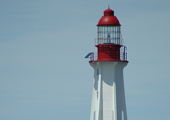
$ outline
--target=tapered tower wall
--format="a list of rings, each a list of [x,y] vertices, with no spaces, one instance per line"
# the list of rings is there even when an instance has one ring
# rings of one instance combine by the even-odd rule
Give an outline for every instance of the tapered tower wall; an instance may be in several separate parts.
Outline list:
[[[90,65],[93,67],[94,71],[93,89],[91,115],[90,120],[127,120],[126,106],[125,101],[124,83],[123,80],[123,69],[127,64],[127,62],[123,62],[109,61],[107,62],[90,62]],[[123,115],[123,119],[122,117]]]

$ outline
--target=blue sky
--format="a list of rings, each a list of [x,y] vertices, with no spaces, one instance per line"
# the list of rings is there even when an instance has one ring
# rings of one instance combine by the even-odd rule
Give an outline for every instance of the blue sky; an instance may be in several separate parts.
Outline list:
[[[65,120],[69,119],[82,120],[86,120],[90,119],[90,114],[92,94],[93,70],[88,63],[88,59],[83,58],[89,52],[96,51],[94,44],[94,40],[97,35],[97,29],[96,25],[103,14],[103,10],[107,9],[109,3],[111,9],[113,9],[122,26],[122,35],[125,43],[128,49],[128,57],[129,63],[124,70],[124,74],[127,110],[129,120],[151,120],[170,119],[170,74],[170,56],[169,52],[170,36],[170,0],[152,0],[148,1],[124,0],[120,1],[110,0],[100,0],[96,1],[90,0],[83,1],[77,0],[68,1],[68,0],[17,0],[0,0],[0,65],[0,119],[3,120]]]

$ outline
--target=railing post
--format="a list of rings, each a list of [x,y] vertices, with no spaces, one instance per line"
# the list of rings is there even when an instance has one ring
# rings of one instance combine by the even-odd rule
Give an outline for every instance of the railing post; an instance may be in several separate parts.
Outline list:
[[[127,59],[127,52],[126,54],[126,61]]]

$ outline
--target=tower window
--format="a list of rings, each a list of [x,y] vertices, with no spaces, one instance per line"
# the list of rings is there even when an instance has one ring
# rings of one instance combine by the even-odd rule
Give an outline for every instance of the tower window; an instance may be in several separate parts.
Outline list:
[[[93,120],[96,120],[96,111],[94,111],[93,118]]]
[[[99,75],[99,69],[97,69],[97,75]]]
[[[124,112],[122,110],[122,120],[124,120]]]

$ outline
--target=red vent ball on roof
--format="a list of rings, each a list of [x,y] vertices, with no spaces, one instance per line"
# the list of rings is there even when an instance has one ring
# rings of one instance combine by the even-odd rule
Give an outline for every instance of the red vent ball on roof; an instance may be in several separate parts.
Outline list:
[[[116,17],[115,15],[114,17],[114,11],[109,8],[108,9],[104,11],[104,15],[99,21],[97,26],[111,25],[116,26],[120,26],[120,24],[117,18]]]

